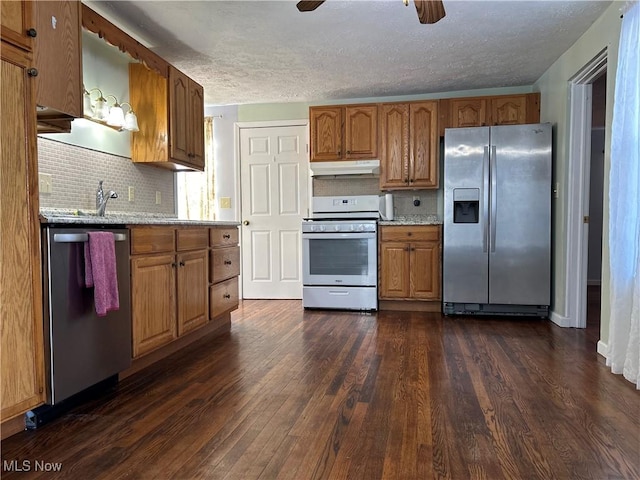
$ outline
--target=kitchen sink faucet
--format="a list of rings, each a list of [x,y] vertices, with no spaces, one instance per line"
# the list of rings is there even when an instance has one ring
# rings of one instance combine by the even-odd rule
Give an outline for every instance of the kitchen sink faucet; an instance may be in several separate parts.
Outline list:
[[[107,204],[109,198],[118,198],[118,194],[115,191],[111,190],[105,195],[102,185],[103,185],[103,181],[101,179],[99,182],[99,186],[96,193],[96,207],[98,216],[104,216]]]

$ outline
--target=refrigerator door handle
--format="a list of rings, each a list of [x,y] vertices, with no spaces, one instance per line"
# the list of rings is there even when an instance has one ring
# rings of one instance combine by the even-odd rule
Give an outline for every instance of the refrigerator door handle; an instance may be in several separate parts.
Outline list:
[[[490,200],[491,202],[490,223],[490,251],[495,253],[496,231],[497,200],[497,194],[496,190],[497,186],[496,157],[496,145],[491,145],[490,164],[491,190]]]
[[[484,145],[484,152],[482,169],[483,183],[483,252],[486,253],[488,246],[488,239],[489,231],[488,233],[489,219],[489,145]]]

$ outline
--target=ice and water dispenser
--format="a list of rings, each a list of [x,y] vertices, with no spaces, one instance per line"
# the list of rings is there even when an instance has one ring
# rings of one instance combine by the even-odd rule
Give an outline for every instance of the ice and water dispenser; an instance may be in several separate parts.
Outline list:
[[[480,191],[476,188],[457,188],[453,190],[453,218],[453,223],[479,223],[479,205]]]

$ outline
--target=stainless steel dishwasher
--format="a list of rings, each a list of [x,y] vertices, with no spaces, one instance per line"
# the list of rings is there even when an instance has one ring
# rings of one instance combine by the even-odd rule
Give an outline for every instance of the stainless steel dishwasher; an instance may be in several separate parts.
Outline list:
[[[129,231],[125,228],[49,226],[43,229],[44,298],[45,348],[47,375],[47,404],[54,405],[128,368],[131,363],[131,315],[129,249]],[[109,312],[102,318],[96,314],[93,288],[86,288],[84,282],[84,245],[90,231],[108,231],[114,233],[119,300],[119,310]]]

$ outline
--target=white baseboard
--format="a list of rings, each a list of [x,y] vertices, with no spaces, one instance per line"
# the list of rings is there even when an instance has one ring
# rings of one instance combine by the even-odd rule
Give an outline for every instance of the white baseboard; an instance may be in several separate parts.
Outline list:
[[[606,352],[607,354],[608,348],[608,344],[604,343],[603,341],[599,340],[597,344],[597,353],[606,359],[607,357]]]
[[[565,328],[569,328],[574,326],[573,323],[570,318],[567,317],[559,314],[557,312],[551,311],[549,317],[552,322],[561,327]]]

